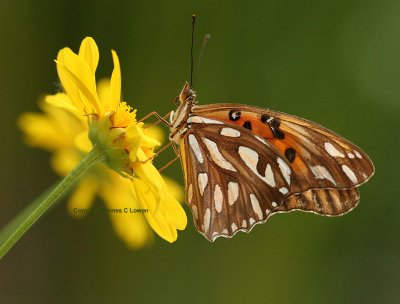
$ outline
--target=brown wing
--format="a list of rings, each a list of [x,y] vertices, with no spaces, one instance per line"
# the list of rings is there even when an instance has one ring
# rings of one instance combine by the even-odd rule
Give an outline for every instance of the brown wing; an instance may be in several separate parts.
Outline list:
[[[188,132],[181,142],[181,158],[185,176],[186,200],[192,211],[196,227],[208,240],[213,241],[219,236],[230,237],[238,231],[250,231],[255,224],[266,221],[273,209],[281,205],[290,188],[292,172],[287,161],[283,159],[278,151],[266,141],[258,137],[248,130],[234,125],[227,126],[209,121],[190,124]]]
[[[257,107],[233,104],[217,104],[219,105],[195,106],[192,110],[193,114],[220,121],[230,125],[234,124],[243,128],[248,128],[254,133],[265,139],[280,152],[289,163],[293,172],[293,181],[291,187],[291,192],[296,193],[315,188],[324,188],[347,189],[356,187],[367,181],[375,173],[373,164],[365,152],[352,143],[335,133],[313,122],[294,116]]]
[[[356,187],[367,181],[374,173],[374,166],[367,154],[355,145],[334,132],[308,120],[291,115],[257,107],[234,104],[216,104],[218,105],[197,106],[193,107],[192,114],[223,122],[229,125],[233,124],[243,128],[249,129],[255,134],[265,139],[277,150],[279,155],[289,163],[293,173],[290,194],[285,199],[273,212],[279,212],[295,210],[302,210],[327,215],[339,215],[347,212],[356,206],[359,200],[359,193]]]

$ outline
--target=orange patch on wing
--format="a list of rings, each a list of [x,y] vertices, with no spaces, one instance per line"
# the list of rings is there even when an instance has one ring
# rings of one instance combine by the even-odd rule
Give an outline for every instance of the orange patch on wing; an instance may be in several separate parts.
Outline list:
[[[242,112],[240,117],[238,120],[234,121],[231,120],[223,114],[226,114],[226,112],[222,112],[220,113],[215,113],[218,115],[215,115],[218,120],[228,123],[231,123],[241,127],[244,127],[245,123],[249,122],[251,126],[251,131],[255,134],[266,139],[274,138],[274,136],[271,129],[268,124],[262,122],[261,119],[261,115],[256,113]]]

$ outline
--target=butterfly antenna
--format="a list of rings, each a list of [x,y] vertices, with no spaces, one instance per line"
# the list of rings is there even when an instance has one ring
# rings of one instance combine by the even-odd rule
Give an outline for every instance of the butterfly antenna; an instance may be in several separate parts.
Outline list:
[[[196,67],[194,75],[195,77],[193,78],[196,78],[199,73],[201,62],[204,54],[205,48],[207,45],[209,41],[211,36],[210,34],[206,34],[204,37],[203,42],[199,56]]]
[[[201,62],[204,54],[205,48],[207,45],[209,41],[211,36],[210,34],[206,34],[204,37],[203,42],[195,70],[194,69],[194,58],[193,54],[194,46],[194,36],[195,24],[196,16],[194,13],[192,16],[192,24],[191,43],[191,47],[190,51],[191,59],[190,57],[191,63],[190,86],[192,89],[194,80],[198,74],[199,72]]]
[[[190,81],[190,87],[194,86],[193,85],[193,55],[194,37],[194,32],[196,16],[195,14],[192,14],[192,25],[191,42],[191,48],[190,52],[191,58],[190,57],[191,63]]]

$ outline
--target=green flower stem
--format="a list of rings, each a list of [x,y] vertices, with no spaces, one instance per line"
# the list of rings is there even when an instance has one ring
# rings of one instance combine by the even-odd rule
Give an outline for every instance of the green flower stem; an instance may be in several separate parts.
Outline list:
[[[64,195],[69,191],[74,184],[88,168],[97,163],[104,160],[105,156],[104,151],[94,147],[78,165],[64,178],[57,184],[52,186],[28,206],[0,231],[0,260],[44,213],[58,201]]]

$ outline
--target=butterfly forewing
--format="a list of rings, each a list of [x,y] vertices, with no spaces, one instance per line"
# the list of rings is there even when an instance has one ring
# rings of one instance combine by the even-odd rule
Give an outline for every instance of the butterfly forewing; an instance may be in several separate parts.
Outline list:
[[[251,131],[232,125],[228,125],[210,122],[198,122],[192,124],[181,145],[182,158],[187,192],[187,202],[192,210],[197,229],[211,241],[220,236],[230,237],[238,231],[248,231],[257,223],[264,222],[273,210],[282,203],[290,188],[292,172],[288,164],[268,142],[255,136]]]
[[[234,104],[221,104],[217,105],[195,106],[192,113],[205,117],[220,120],[227,124],[234,124],[244,128],[250,128],[253,133],[265,139],[288,161],[293,172],[293,181],[291,187],[291,193],[301,192],[313,188],[352,188],[365,182],[374,172],[373,164],[368,157],[361,149],[337,134],[319,125],[295,116],[260,108]]]

